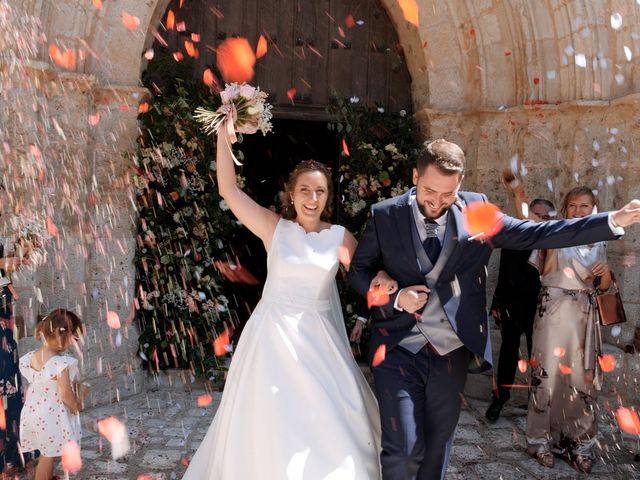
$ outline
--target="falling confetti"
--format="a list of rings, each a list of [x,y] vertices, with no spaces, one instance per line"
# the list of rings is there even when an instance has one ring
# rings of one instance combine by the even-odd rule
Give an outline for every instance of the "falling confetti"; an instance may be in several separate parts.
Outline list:
[[[567,375],[571,374],[572,372],[572,368],[561,363],[559,363],[559,368],[562,374]]]
[[[622,431],[635,435],[640,435],[640,419],[636,410],[632,408],[622,407],[615,411],[615,416],[619,426]]]
[[[97,426],[98,432],[110,442],[112,451],[112,457],[114,461],[126,455],[130,449],[130,444],[125,424],[115,417],[107,417],[97,422]]]
[[[607,373],[613,371],[616,366],[615,357],[610,354],[605,354],[598,357],[598,361],[601,368],[603,372]]]
[[[293,104],[294,104],[294,100],[297,92],[296,88],[289,88],[291,89],[287,90],[287,96],[291,102]]]
[[[80,447],[75,441],[70,441],[63,446],[61,454],[61,459],[62,467],[64,471],[69,472],[73,474],[81,470],[82,466],[81,452]]]
[[[346,139],[343,138],[342,141],[342,153],[346,156],[350,156],[350,154],[348,146],[346,142]]]
[[[95,8],[100,9],[102,9],[102,0],[92,0],[92,2]]]
[[[216,338],[213,343],[214,348],[214,352],[216,356],[220,356],[224,355],[228,352],[230,340],[229,342],[229,333],[227,329]]]
[[[175,27],[175,15],[173,11],[169,10],[167,14],[166,27],[169,30],[173,30]]]
[[[256,58],[260,58],[264,57],[267,53],[268,48],[267,46],[267,42],[266,38],[262,35],[260,35],[257,46],[256,51]]]
[[[73,49],[69,49],[62,52],[56,45],[50,44],[48,51],[50,56],[55,63],[60,66],[68,70],[74,70],[76,67],[76,51]]]
[[[521,358],[518,362],[518,369],[521,373],[525,373],[526,372],[528,368],[528,364],[526,360],[522,359]]]
[[[373,357],[372,364],[373,367],[377,367],[379,365],[385,360],[386,356],[386,346],[385,344],[381,344],[376,350]]]
[[[554,356],[561,358],[565,356],[566,354],[566,349],[562,347],[555,347],[553,351]]]
[[[212,86],[218,85],[218,83],[212,70],[207,68],[203,73],[203,83],[209,87],[214,87]]]
[[[254,67],[256,59],[255,55],[247,39],[241,37],[235,38],[236,37],[227,39],[220,44],[217,50],[217,64],[223,78],[228,82],[236,82],[241,83],[250,81],[254,75]]]
[[[116,311],[108,311],[106,317],[107,323],[110,328],[115,329],[119,329],[121,326],[119,316]]]
[[[121,13],[122,18],[122,22],[125,27],[130,30],[136,30],[140,25],[140,20],[138,17],[134,16],[123,10]]]
[[[369,309],[373,306],[382,306],[387,304],[390,300],[389,294],[387,290],[381,287],[374,287],[367,292],[367,302]]]
[[[138,108],[138,113],[145,113],[149,111],[149,104],[148,102],[144,102],[140,104]]]
[[[350,13],[345,19],[345,25],[349,28],[353,28],[355,25],[356,24],[354,18]]]
[[[610,20],[611,26],[614,30],[618,30],[622,27],[623,19],[622,15],[619,13],[615,13],[611,15]]]
[[[502,213],[498,207],[488,202],[473,202],[465,206],[463,210],[463,216],[465,228],[472,238],[486,238],[491,237],[500,232],[503,226]]]
[[[418,5],[416,0],[398,0],[399,6],[403,13],[405,20],[410,23],[419,28],[419,14]]]
[[[52,236],[54,237],[58,236],[58,230],[56,226],[50,217],[47,217],[47,233]]]
[[[88,117],[88,123],[92,126],[93,126],[97,125],[100,121],[100,113],[98,112],[94,113],[96,114],[90,115]]]
[[[199,52],[198,50],[191,41],[185,40],[184,43],[185,50],[190,57],[197,58],[199,57]]]
[[[210,405],[212,403],[213,399],[211,395],[209,394],[204,394],[197,397],[197,406],[200,407],[206,407]]]

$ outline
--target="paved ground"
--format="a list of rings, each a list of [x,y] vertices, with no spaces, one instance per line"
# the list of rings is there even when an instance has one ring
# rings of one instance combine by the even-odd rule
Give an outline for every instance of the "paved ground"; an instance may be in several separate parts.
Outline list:
[[[198,397],[207,393],[201,383],[183,383],[178,373],[171,377],[162,376],[160,384],[155,387],[148,385],[145,393],[128,398],[117,404],[88,409],[83,415],[84,437],[82,446],[83,470],[75,478],[90,480],[153,480],[180,479],[185,469],[185,465],[203,438],[220,399],[220,393],[213,393],[213,403],[203,409],[197,406]],[[563,461],[558,461],[554,470],[545,469],[525,454],[523,429],[526,421],[526,411],[508,406],[497,424],[488,425],[482,416],[488,402],[468,397],[457,430],[452,462],[447,478],[452,480],[483,479],[572,479],[581,477]],[[632,439],[622,439],[609,418],[601,422],[602,438],[602,456],[590,477],[596,479],[620,479],[639,478],[640,463],[634,458],[638,448]],[[132,449],[127,456],[117,461],[111,460],[111,445],[94,431],[96,421],[108,416],[115,416],[126,422]],[[470,376],[467,392],[474,392],[474,383],[487,381],[487,377]],[[602,398],[601,404],[615,400]]]

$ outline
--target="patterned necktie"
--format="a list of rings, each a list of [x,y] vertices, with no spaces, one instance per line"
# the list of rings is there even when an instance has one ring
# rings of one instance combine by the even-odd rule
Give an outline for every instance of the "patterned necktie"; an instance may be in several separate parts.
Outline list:
[[[427,233],[427,237],[423,242],[423,247],[432,264],[435,265],[441,250],[441,245],[437,235],[437,230],[439,226],[435,220],[429,219],[425,219],[425,225]]]

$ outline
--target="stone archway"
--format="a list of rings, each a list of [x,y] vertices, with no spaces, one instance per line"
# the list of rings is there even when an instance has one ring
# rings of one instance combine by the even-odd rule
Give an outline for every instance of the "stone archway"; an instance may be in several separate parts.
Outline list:
[[[513,161],[529,170],[524,183],[533,195],[546,195],[557,201],[576,180],[598,188],[604,209],[640,195],[640,128],[640,93],[640,52],[636,27],[640,22],[640,5],[636,2],[621,4],[615,0],[532,2],[525,0],[419,0],[419,28],[407,22],[395,0],[381,0],[396,28],[410,74],[413,106],[425,136],[451,138],[466,149],[469,168],[467,187],[492,192],[492,201],[506,203],[498,184],[499,172]],[[61,130],[75,133],[64,142],[56,128],[38,129],[38,122],[22,122],[18,148],[37,143],[83,161],[85,178],[78,198],[96,197],[96,204],[82,212],[96,211],[92,228],[65,241],[75,248],[57,247],[63,261],[42,269],[23,281],[25,298],[44,296],[61,305],[80,305],[99,342],[87,348],[88,377],[103,378],[106,371],[113,395],[132,386],[131,366],[135,364],[135,331],[121,328],[122,346],[112,349],[108,341],[117,342],[117,334],[105,325],[106,308],[117,311],[123,321],[129,317],[133,294],[134,210],[131,204],[126,162],[122,155],[134,148],[137,131],[136,108],[146,92],[138,86],[144,51],[150,43],[170,0],[41,1],[26,0],[16,5],[17,15],[38,18],[44,39],[21,54],[26,76],[37,91],[36,119],[56,118]],[[612,264],[620,274],[629,317],[638,318],[640,304],[633,294],[640,270],[635,259],[639,247],[619,242],[612,247]],[[47,51],[50,44],[78,52],[76,66],[68,71],[54,65]],[[61,213],[55,218],[62,230],[78,231],[78,217]],[[122,23],[123,11],[139,20],[139,27],[129,30]],[[632,326],[614,341],[628,342]],[[87,118],[100,112],[99,124],[91,125]],[[15,95],[33,95],[20,86]],[[8,64],[4,58],[0,71],[7,72]],[[622,270],[623,262],[634,264]]]

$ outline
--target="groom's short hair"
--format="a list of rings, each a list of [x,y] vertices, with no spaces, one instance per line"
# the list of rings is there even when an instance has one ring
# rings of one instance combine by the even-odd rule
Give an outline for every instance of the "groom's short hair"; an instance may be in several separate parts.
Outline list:
[[[457,174],[461,176],[464,174],[465,155],[461,148],[454,143],[441,139],[424,142],[422,150],[417,159],[417,167],[418,173],[420,176],[429,165],[433,165],[445,175],[452,175]]]

